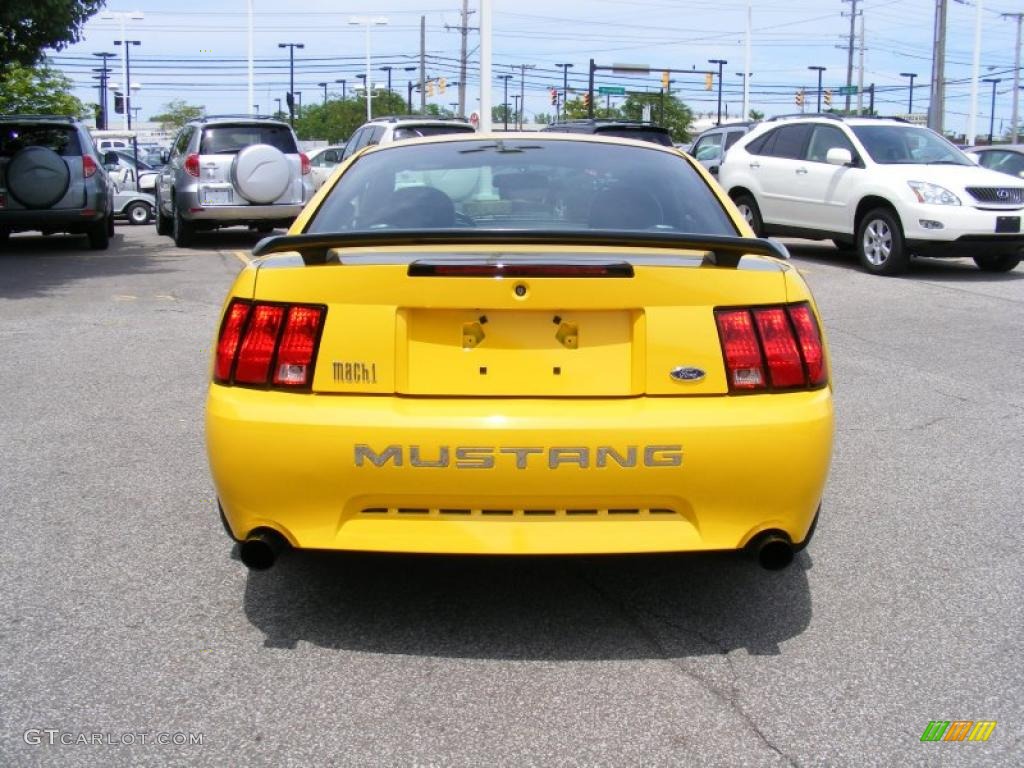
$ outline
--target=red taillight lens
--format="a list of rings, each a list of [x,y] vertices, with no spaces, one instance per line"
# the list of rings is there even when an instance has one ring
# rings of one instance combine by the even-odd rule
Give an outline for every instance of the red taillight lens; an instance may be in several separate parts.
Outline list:
[[[198,178],[200,175],[199,154],[193,153],[187,156],[184,163],[184,170],[190,175]]]
[[[216,383],[282,387],[292,389],[309,387],[312,381],[317,347],[326,314],[326,308],[319,306],[273,304],[234,299],[226,312],[218,339],[214,373]]]
[[[720,310],[715,313],[726,365],[730,389],[741,390],[762,389],[766,387],[762,356],[750,311],[745,310]]]
[[[251,310],[251,304],[245,301],[233,300],[225,316],[218,341],[214,375],[215,380],[220,383],[229,383],[231,371],[240,343],[242,330]]]
[[[300,153],[301,169],[301,175],[308,175],[311,171],[311,167],[310,162],[308,156],[304,153]]]
[[[276,305],[264,305],[256,304],[239,351],[234,378],[236,383],[251,384],[267,384],[270,368],[278,338],[278,334],[285,312],[284,307]]]
[[[824,358],[824,350],[815,316],[807,304],[800,304],[789,307],[789,313],[795,327],[801,350],[811,386],[819,386],[827,382],[827,373]]]
[[[776,388],[786,388],[803,387],[805,383],[804,369],[792,328],[784,308],[774,308],[753,310],[765,354],[771,385]]]
[[[316,307],[294,306],[289,308],[285,328],[278,350],[273,379],[274,385],[292,387],[303,387],[309,385],[314,353],[323,315],[323,309]]]
[[[82,155],[83,177],[86,178],[90,178],[95,174],[98,168],[97,164],[91,156],[87,154]]]

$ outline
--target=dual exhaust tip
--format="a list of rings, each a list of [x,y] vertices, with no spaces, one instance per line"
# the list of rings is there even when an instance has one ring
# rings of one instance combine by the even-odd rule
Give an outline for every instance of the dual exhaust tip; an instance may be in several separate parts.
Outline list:
[[[240,558],[244,565],[253,571],[262,571],[271,568],[280,556],[289,546],[285,538],[277,532],[267,527],[255,531],[240,543]],[[794,556],[794,547],[787,535],[770,531],[762,534],[751,541],[747,548],[748,553],[754,557],[762,568],[773,571],[782,570],[792,563]]]

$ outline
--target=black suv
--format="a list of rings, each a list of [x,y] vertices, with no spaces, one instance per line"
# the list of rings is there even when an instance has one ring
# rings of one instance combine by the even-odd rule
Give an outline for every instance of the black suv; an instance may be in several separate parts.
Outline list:
[[[48,115],[0,115],[0,244],[14,231],[40,231],[45,234],[59,232],[86,234],[92,249],[107,249],[113,230],[113,187],[109,176],[86,128],[78,121],[67,117]]]
[[[665,146],[674,146],[669,129],[648,122],[617,119],[592,119],[588,118],[552,122],[541,130],[546,131],[577,133],[585,133],[647,141]]]

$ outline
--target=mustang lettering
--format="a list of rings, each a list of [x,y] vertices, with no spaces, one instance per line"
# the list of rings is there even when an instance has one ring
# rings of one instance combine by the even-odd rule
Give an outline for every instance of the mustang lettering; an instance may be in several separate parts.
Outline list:
[[[528,470],[530,455],[546,456],[546,464],[549,469],[557,469],[563,466],[574,466],[582,469],[607,467],[613,464],[625,468],[637,468],[639,460],[646,467],[680,467],[683,461],[682,445],[657,445],[614,447],[601,445],[594,448],[578,446],[554,447],[520,447],[500,446],[496,447],[442,446],[425,449],[418,445],[389,445],[379,451],[366,444],[356,444],[354,448],[354,463],[356,467],[371,465],[381,468],[389,463],[396,467],[408,466],[420,468],[493,469],[497,467],[497,456],[507,455],[514,458],[515,469]],[[537,463],[544,465],[544,458]]]

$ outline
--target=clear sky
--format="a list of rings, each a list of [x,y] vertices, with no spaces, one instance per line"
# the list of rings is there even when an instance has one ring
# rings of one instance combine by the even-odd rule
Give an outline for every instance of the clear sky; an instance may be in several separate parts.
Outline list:
[[[599,84],[659,89],[661,68],[709,70],[708,59],[726,59],[723,96],[729,115],[740,113],[747,0],[493,0],[493,59],[495,75],[515,72],[509,93],[518,92],[520,64],[534,65],[525,75],[526,115],[551,111],[546,89],[563,81],[559,63],[570,63],[569,84],[585,90],[588,62],[648,64],[655,71],[645,78],[599,74]],[[373,68],[392,65],[393,89],[405,95],[407,80],[419,76],[402,68],[418,64],[420,15],[426,17],[427,74],[458,81],[460,0],[381,1],[255,0],[255,101],[263,112],[272,112],[288,88],[288,53],[276,44],[301,41],[306,48],[296,51],[295,80],[305,104],[323,99],[322,81],[340,93],[342,77],[351,85],[364,67],[365,28],[348,24],[351,15],[386,16],[389,25],[372,28]],[[216,113],[248,111],[246,64],[246,0],[108,0],[107,11],[142,11],[144,20],[128,22],[128,38],[142,42],[131,50],[132,79],[142,86],[135,100],[143,120],[177,97]],[[792,99],[796,87],[815,88],[817,75],[806,67],[824,65],[823,87],[845,85],[850,3],[837,0],[752,0],[751,106],[769,115],[797,111]],[[887,115],[907,112],[909,79],[899,73],[915,72],[914,113],[927,110],[935,0],[862,0],[866,42],[864,83],[876,83],[876,106]],[[1024,11],[1024,0],[984,0],[982,15],[981,77],[1004,78],[996,86],[995,133],[1010,125],[1016,23],[999,15]],[[950,2],[948,14],[946,129],[964,130],[967,120],[977,0]],[[117,22],[95,17],[86,25],[82,42],[53,55],[54,62],[75,80],[77,96],[95,102],[92,52],[121,50],[112,44],[120,35]],[[717,92],[705,92],[703,75],[674,74],[673,89],[697,112],[715,111]],[[475,105],[479,86],[478,31],[470,34],[469,106]],[[988,132],[992,84],[981,83],[978,102],[978,132]],[[452,90],[431,100],[445,106],[458,98]],[[503,102],[502,82],[496,78],[492,104]]]

